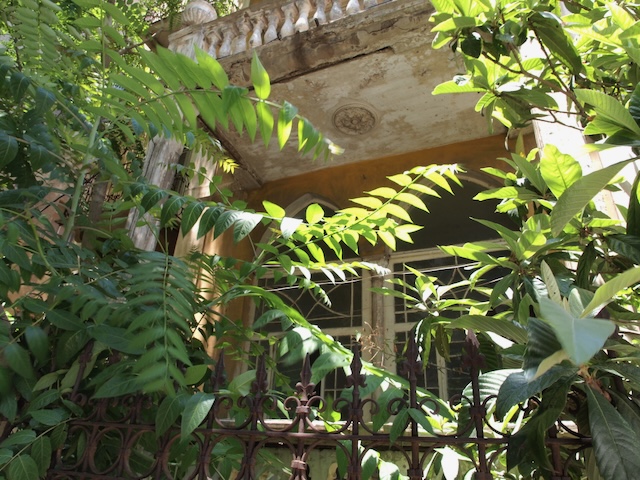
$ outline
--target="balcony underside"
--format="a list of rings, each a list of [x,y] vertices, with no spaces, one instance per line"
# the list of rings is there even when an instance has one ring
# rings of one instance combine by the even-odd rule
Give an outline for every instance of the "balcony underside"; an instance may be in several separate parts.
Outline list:
[[[254,142],[232,130],[218,132],[218,136],[243,167],[236,180],[243,189],[259,188],[264,183],[328,167],[417,151],[483,137],[489,135],[487,121],[473,110],[479,94],[433,96],[432,92],[435,86],[463,70],[460,58],[456,58],[449,49],[433,50],[430,45],[433,38],[428,20],[433,8],[425,1],[395,0],[375,6],[365,11],[273,41],[256,49],[272,80],[272,100],[290,102],[331,140],[346,150],[342,155],[333,157],[328,163],[323,160],[300,159],[294,143],[280,152],[274,139],[266,150],[260,141]],[[235,84],[248,85],[252,51],[245,51],[219,60]],[[226,17],[214,22],[225,21]]]

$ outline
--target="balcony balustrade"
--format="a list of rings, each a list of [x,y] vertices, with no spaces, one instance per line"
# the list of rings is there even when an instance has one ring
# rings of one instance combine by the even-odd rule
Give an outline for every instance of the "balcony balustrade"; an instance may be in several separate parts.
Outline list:
[[[269,43],[285,39],[292,36],[350,16],[355,15],[375,7],[379,4],[391,1],[369,0],[297,0],[281,2],[274,2],[240,10],[222,18],[218,18],[215,9],[206,0],[194,0],[186,6],[182,16],[181,28],[169,36],[169,48],[192,58],[195,57],[195,46],[205,51],[214,58],[219,59],[238,54]]]

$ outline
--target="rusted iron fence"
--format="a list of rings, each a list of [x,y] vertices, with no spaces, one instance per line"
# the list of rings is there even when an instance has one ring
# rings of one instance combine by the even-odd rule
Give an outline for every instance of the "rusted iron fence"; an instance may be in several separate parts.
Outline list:
[[[417,348],[411,339],[401,371],[408,384],[403,394],[383,401],[381,392],[367,393],[359,349],[355,349],[347,384],[351,394],[331,402],[333,410],[341,412],[342,420],[329,424],[318,420],[316,413],[328,406],[328,402],[316,394],[307,357],[294,396],[282,399],[268,390],[268,373],[263,359],[259,361],[250,394],[243,396],[232,396],[223,387],[224,361],[219,361],[212,377],[212,406],[199,426],[186,438],[181,438],[179,426],[172,427],[160,436],[156,435],[156,419],[150,417],[152,399],[140,396],[94,401],[76,397],[74,401],[91,414],[70,422],[65,445],[56,452],[54,462],[46,477],[50,479],[276,479],[285,478],[305,480],[332,479],[395,478],[378,470],[378,458],[386,458],[411,480],[426,480],[435,458],[443,458],[443,449],[455,452],[470,465],[459,474],[459,478],[486,480],[502,475],[495,472],[505,471],[504,459],[513,426],[496,423],[487,412],[495,396],[483,395],[480,386],[480,370],[483,360],[474,334],[469,332],[465,346],[464,362],[471,382],[463,394],[454,396],[446,406],[423,393],[416,384],[422,367]],[[548,432],[545,440],[550,459],[553,480],[570,480],[569,471],[580,453],[591,446],[591,439],[574,431],[560,420]],[[426,420],[428,415],[438,418],[442,407],[459,411],[457,428],[431,428]],[[385,408],[390,420],[383,426],[374,430],[371,418]],[[520,408],[535,409],[535,397]],[[314,462],[323,464],[314,470]]]

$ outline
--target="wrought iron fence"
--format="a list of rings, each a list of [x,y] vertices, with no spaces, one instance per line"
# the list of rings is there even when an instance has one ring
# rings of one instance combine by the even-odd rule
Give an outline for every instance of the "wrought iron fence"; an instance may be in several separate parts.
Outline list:
[[[471,380],[467,389],[444,404],[421,391],[416,382],[422,368],[419,351],[411,338],[401,372],[407,383],[401,394],[389,398],[380,392],[368,392],[359,349],[355,348],[347,383],[350,394],[329,402],[316,394],[308,357],[303,366],[295,395],[284,399],[268,389],[268,374],[264,360],[259,360],[249,395],[234,396],[224,389],[224,359],[219,359],[210,386],[212,406],[200,424],[187,438],[183,438],[177,425],[157,436],[155,420],[150,414],[153,399],[141,396],[95,401],[77,396],[72,400],[90,414],[69,423],[65,445],[58,449],[47,479],[274,479],[287,478],[301,480],[383,478],[378,458],[386,458],[411,480],[423,480],[433,466],[434,459],[443,458],[444,449],[466,459],[470,467],[460,473],[460,477],[484,480],[495,478],[497,470],[504,472],[504,455],[511,441],[513,425],[495,422],[490,413],[495,396],[483,394],[480,387],[482,360],[475,335],[470,331],[466,338],[464,362]],[[570,480],[569,471],[581,452],[591,446],[591,440],[559,420],[546,434],[545,443],[549,454],[553,480]],[[342,420],[328,423],[319,420],[316,413],[329,407],[342,413]],[[442,414],[450,409],[457,411],[457,423],[428,421],[444,418]],[[372,420],[382,413],[391,420],[381,426]],[[534,397],[522,409],[534,409],[537,403]],[[312,464],[322,462],[323,474]]]

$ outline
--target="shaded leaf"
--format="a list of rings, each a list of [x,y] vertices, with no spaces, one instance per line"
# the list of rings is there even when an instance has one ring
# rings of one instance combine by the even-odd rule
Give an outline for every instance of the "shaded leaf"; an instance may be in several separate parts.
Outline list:
[[[523,371],[511,373],[500,387],[496,404],[496,414],[501,420],[514,405],[525,402],[531,397],[538,394],[556,382],[564,377],[574,376],[577,369],[572,366],[556,365],[534,380],[529,381]]]
[[[167,395],[160,404],[157,411],[156,416],[155,432],[157,437],[159,437],[171,427],[176,421],[182,412],[184,408],[188,395],[182,393],[174,396]]]
[[[599,471],[605,480],[632,480],[637,478],[637,474],[640,469],[640,457],[637,453],[637,447],[640,443],[640,437],[629,427],[628,423],[612,405],[598,392],[588,386],[586,390],[589,409],[589,422],[595,454]]]
[[[39,469],[34,459],[29,455],[23,453],[15,457],[8,467],[7,474],[7,480],[34,480],[39,478]]]

